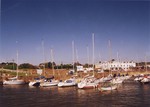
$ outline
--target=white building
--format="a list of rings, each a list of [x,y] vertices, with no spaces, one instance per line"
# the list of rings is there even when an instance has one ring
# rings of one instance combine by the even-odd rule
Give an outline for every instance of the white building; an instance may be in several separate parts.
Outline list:
[[[84,70],[83,66],[75,66],[77,67],[77,71],[84,71]]]
[[[90,71],[93,71],[93,67],[85,68],[82,66],[75,66],[77,67],[77,71],[84,71],[82,72],[86,73]]]
[[[136,63],[132,62],[121,62],[113,61],[111,62],[106,62],[95,64],[95,68],[97,69],[108,70],[114,70],[112,71],[122,70],[127,71],[131,69],[129,68],[136,67]]]

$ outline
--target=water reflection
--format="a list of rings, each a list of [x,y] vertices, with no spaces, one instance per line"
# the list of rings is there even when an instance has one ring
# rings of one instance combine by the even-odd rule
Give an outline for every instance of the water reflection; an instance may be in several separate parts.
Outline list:
[[[20,88],[25,86],[23,85],[2,85],[3,88],[14,88],[12,89],[16,88]]]
[[[101,92],[97,89],[90,89],[82,90],[84,89],[79,89],[76,87],[72,87],[60,88],[56,86],[48,87],[30,87],[27,85],[6,85],[0,86],[0,107],[31,107],[35,106],[40,107],[46,107],[50,106],[54,107],[55,106],[64,107],[68,106],[75,107],[92,107],[90,106],[97,107],[144,107],[150,105],[149,98],[150,100],[150,84],[140,84],[135,82],[131,80],[128,81],[118,86],[118,90],[109,91],[105,91]]]
[[[149,86],[150,84],[144,84],[143,83],[142,87],[144,91],[147,90],[147,91],[150,90],[150,87]]]
[[[53,90],[51,91],[57,90],[57,86],[51,86],[49,87],[40,87],[40,90],[44,91],[45,89],[45,91],[48,90]]]

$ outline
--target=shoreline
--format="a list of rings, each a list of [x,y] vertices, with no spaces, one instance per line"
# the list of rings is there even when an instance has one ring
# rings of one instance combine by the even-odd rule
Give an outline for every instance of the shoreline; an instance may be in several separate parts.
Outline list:
[[[35,78],[41,76],[39,75],[35,72],[37,70],[29,69],[27,70],[19,70],[20,72],[18,73],[24,73],[24,75],[19,75],[19,79],[22,79],[27,83]],[[61,69],[53,71],[55,72],[54,75],[55,79],[60,80],[64,80],[69,78],[74,75],[72,75],[68,73],[69,70],[64,69]],[[116,74],[125,75],[127,74],[131,76],[134,76],[142,74],[150,74],[150,71],[112,71],[112,75]],[[1,85],[3,80],[7,79],[14,76],[15,75],[10,75],[10,74],[6,72],[0,71],[1,75],[0,76],[0,85]],[[44,74],[43,72],[41,75],[42,76],[44,76],[45,73],[45,77],[48,78],[52,76],[53,76],[53,72],[52,69],[46,69]],[[111,73],[107,72],[102,72],[104,73],[99,72],[95,72],[95,76],[96,78],[100,78],[104,76],[105,77],[109,75]],[[83,76],[90,74],[88,75],[93,75],[93,72],[91,71],[86,73],[82,72],[74,73],[75,74],[80,78],[85,77]]]

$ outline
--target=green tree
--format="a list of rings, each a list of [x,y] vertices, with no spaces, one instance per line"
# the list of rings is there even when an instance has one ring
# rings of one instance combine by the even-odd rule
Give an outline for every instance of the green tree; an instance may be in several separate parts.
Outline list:
[[[19,69],[37,69],[37,67],[31,64],[27,63],[24,63],[19,65]]]
[[[3,67],[5,69],[16,70],[16,68],[17,64],[15,63],[10,62],[4,63],[4,62],[0,64],[1,69]]]

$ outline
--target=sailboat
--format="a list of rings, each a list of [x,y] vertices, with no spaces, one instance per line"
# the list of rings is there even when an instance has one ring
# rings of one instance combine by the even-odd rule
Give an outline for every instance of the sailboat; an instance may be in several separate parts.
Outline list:
[[[75,77],[73,77],[69,79],[64,80],[66,81],[60,82],[58,83],[58,87],[66,87],[73,86],[77,85],[77,82]]]
[[[150,76],[148,75],[144,75],[143,80],[142,78],[141,83],[145,84],[150,83]],[[147,72],[147,66],[146,55],[145,57],[145,64],[146,74]]]
[[[150,76],[145,75],[141,81],[140,82],[144,84],[150,83]]]
[[[48,79],[45,79],[45,81],[40,83],[40,86],[45,87],[53,86],[57,86],[59,82],[58,80],[54,80],[50,78],[46,78]]]
[[[95,76],[86,76],[83,78],[84,79],[80,81],[82,82],[78,83],[78,88],[81,89],[85,89],[96,88],[98,85],[97,81],[96,83],[96,78],[93,77]]]
[[[115,84],[110,83],[112,82],[106,82],[103,84],[104,85],[99,88],[97,88],[101,91],[107,91],[116,90],[117,89],[117,85]]]
[[[82,81],[77,84],[77,85],[79,89],[92,88],[96,88],[98,85],[97,81],[96,83],[96,78],[93,76],[95,75],[94,72],[94,33],[92,34],[92,38],[93,52],[93,75],[91,76],[86,76],[81,80]]]
[[[18,50],[17,52],[17,72],[16,70],[17,74],[16,77],[10,78],[7,79],[9,80],[4,80],[3,83],[5,85],[20,85],[25,84],[25,81],[23,80],[19,80],[18,77]]]
[[[64,80],[66,81],[60,82],[58,84],[59,87],[64,87],[73,86],[77,85],[77,81],[76,76],[73,76],[69,79]],[[73,73],[75,71],[74,68],[74,41],[72,41],[72,49],[73,63]]]
[[[52,66],[53,74],[53,78],[48,78],[44,80],[46,81],[41,82],[40,86],[45,87],[54,86],[58,85],[59,81],[54,79],[54,74],[55,76],[54,71],[54,66],[53,61],[54,63],[53,58],[53,50],[51,48],[51,54]]]
[[[35,79],[29,82],[29,86],[32,86],[30,87],[34,86],[39,87],[41,82],[43,81],[43,78],[35,78]],[[43,71],[45,75],[45,59],[44,46],[44,40],[42,40],[42,46],[43,52],[43,56],[44,64],[43,62],[44,71]]]
[[[111,68],[109,67],[109,74],[106,79],[107,79],[105,82],[103,82],[103,84],[101,84],[101,86],[98,88],[100,91],[109,91],[109,90],[114,90],[117,89],[117,84],[114,83],[119,81],[120,82],[120,79],[116,80],[116,81],[112,81],[111,79],[112,79],[112,71]],[[111,63],[111,44],[109,39],[109,47],[110,47],[110,62],[107,63]],[[108,82],[107,80],[109,80]],[[123,82],[121,81],[121,82]],[[115,79],[114,79],[115,80]],[[111,81],[110,80],[111,80]]]

